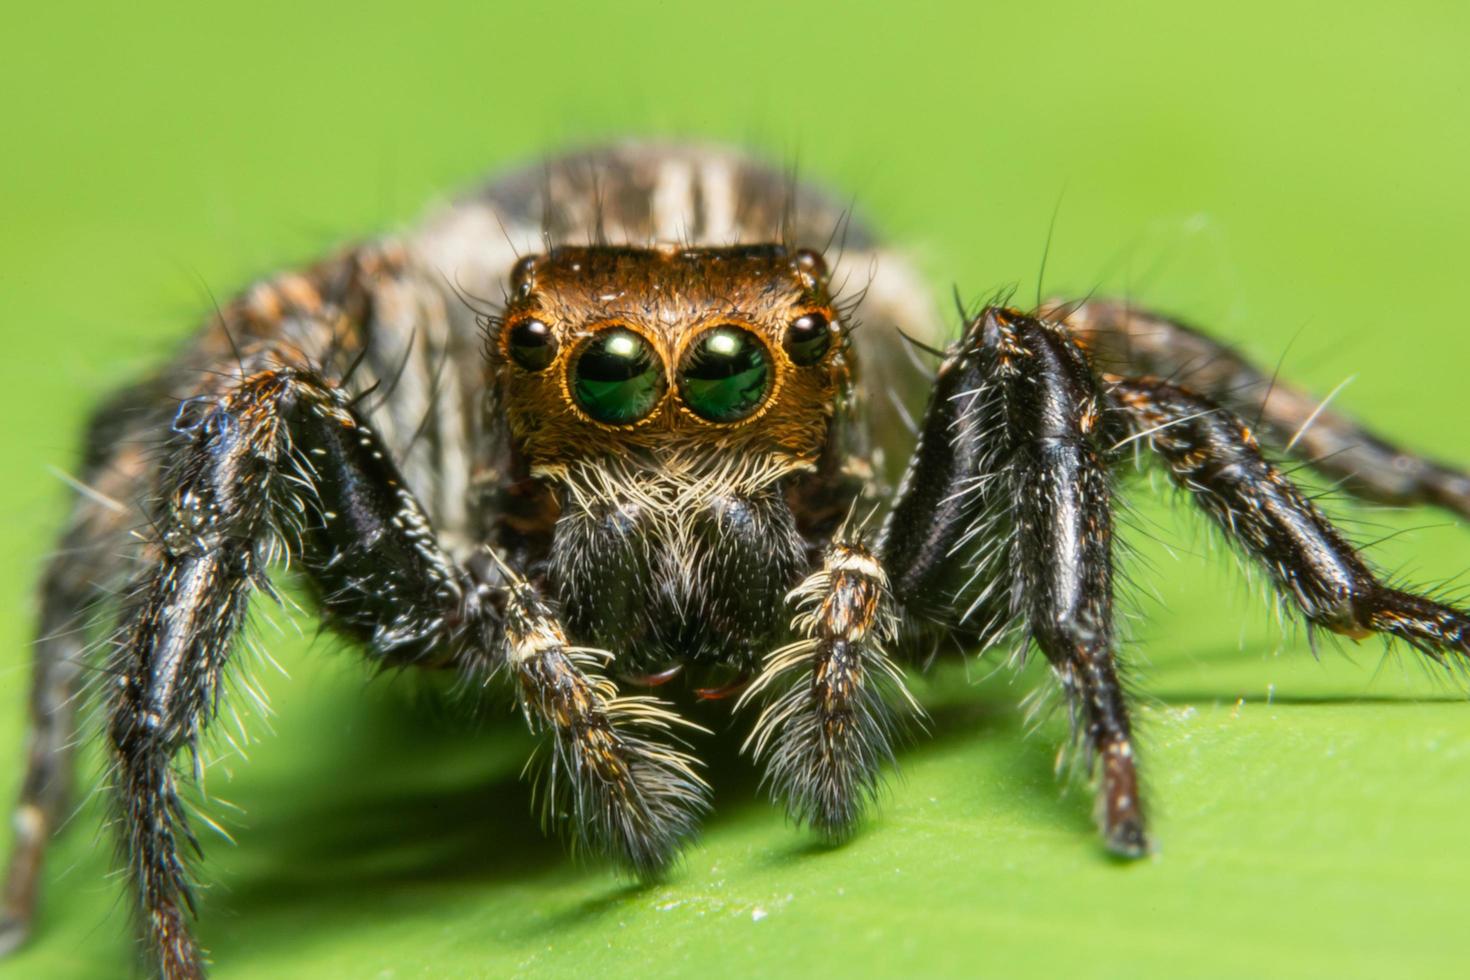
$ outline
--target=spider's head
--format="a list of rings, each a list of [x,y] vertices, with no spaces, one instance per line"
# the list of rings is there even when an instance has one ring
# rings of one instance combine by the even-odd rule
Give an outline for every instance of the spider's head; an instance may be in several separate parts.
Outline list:
[[[811,462],[821,453],[831,416],[848,383],[849,363],[822,259],[814,252],[762,245],[719,248],[564,247],[520,260],[511,275],[509,304],[489,335],[489,378],[517,447],[534,471],[546,472],[600,456],[748,454]]]
[[[715,248],[564,247],[519,261],[511,275],[509,301],[488,336],[488,368],[496,405],[525,473],[557,488],[554,527],[547,526],[548,575],[570,627],[589,641],[658,667],[666,657],[752,663],[769,644],[769,610],[779,607],[805,562],[804,517],[789,503],[787,478],[805,471],[817,478],[849,383],[849,356],[819,255],[773,245]]]

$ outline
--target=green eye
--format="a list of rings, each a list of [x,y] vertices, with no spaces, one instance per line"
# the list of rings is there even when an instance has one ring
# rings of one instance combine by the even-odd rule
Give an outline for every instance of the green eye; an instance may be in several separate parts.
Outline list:
[[[750,332],[734,326],[717,326],[703,333],[690,344],[682,358],[679,370],[680,391],[685,404],[698,415],[713,422],[732,422],[748,416],[758,409],[769,393],[772,380],[771,361],[765,346]]]
[[[572,370],[572,392],[581,408],[594,419],[608,424],[625,424],[634,422],[648,415],[662,398],[667,384],[662,365],[646,340],[632,331],[622,328],[609,328],[595,335],[579,353]]]

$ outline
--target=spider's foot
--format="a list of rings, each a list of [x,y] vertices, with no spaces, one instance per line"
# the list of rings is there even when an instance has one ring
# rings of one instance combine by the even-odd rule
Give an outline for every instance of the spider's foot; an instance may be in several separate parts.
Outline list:
[[[1108,851],[1117,858],[1130,860],[1146,857],[1151,850],[1138,790],[1138,781],[1130,741],[1120,740],[1107,743],[1102,752],[1102,778],[1099,801],[1102,834]]]
[[[1370,595],[1360,604],[1366,608],[1364,628],[1404,639],[1441,664],[1470,661],[1470,613],[1445,605],[1423,596],[1382,587],[1363,590]]]
[[[165,902],[147,912],[158,969],[162,980],[204,980],[206,957],[189,932],[184,911],[179,905]]]
[[[1104,828],[1104,842],[1110,854],[1115,857],[1126,860],[1133,860],[1147,857],[1153,849],[1141,817]]]
[[[23,946],[30,934],[30,922],[19,917],[8,914],[0,917],[0,958],[7,956]]]

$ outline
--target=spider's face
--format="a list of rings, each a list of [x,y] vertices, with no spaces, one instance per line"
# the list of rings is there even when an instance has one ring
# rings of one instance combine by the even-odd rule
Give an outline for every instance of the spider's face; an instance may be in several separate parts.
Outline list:
[[[808,462],[820,453],[831,416],[848,379],[849,368],[822,261],[815,253],[762,246],[706,249],[599,247],[560,248],[521,260],[512,273],[510,301],[488,347],[491,381],[516,443],[535,472],[599,456],[637,455],[639,451],[775,454]]]

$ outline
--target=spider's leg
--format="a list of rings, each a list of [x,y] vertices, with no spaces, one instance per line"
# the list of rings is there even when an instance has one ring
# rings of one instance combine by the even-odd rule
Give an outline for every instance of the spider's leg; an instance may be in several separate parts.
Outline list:
[[[1021,623],[1048,659],[1065,692],[1090,762],[1100,769],[1099,819],[1108,847],[1122,856],[1140,856],[1148,850],[1129,717],[1114,658],[1112,535],[1110,490],[1104,455],[1114,437],[1099,388],[1083,353],[1061,328],[1009,311],[989,308],[974,321],[941,366],[916,455],[884,534],[883,555],[903,611],[949,607],[948,622],[990,639],[1011,622]]]
[[[112,662],[108,736],[113,755],[112,780],[126,869],[135,888],[146,950],[166,978],[201,977],[204,957],[187,927],[193,908],[186,851],[198,849],[189,827],[173,757],[187,749],[199,774],[198,738],[220,704],[220,681],[253,588],[265,584],[266,566],[276,555],[300,555],[321,583],[332,583],[331,566],[342,556],[378,570],[369,591],[409,612],[395,624],[394,638],[443,641],[475,615],[479,596],[435,546],[421,511],[396,478],[382,445],[351,412],[348,397],[313,373],[268,350],[242,363],[239,376],[188,404],[176,427],[176,441],[157,479],[157,509],[143,547],[143,569],[124,604]],[[368,542],[365,553],[317,553],[312,525],[342,529],[350,540]],[[350,614],[360,593],[339,587],[322,590],[327,611]]]
[[[1353,547],[1320,512],[1277,468],[1264,458],[1247,424],[1214,402],[1173,383],[1149,379],[1114,379],[1113,397],[1126,410],[1140,438],[1164,459],[1175,482],[1221,527],[1226,536],[1265,566],[1278,590],[1294,602],[1312,624],[1356,638],[1375,632],[1401,637],[1437,661],[1448,652],[1470,658],[1470,614],[1382,584]]]
[[[895,640],[895,625],[887,578],[876,556],[857,543],[832,543],[819,567],[790,594],[797,610],[793,626],[799,639],[767,655],[761,673],[741,698],[741,704],[771,694],[746,744],[765,762],[774,797],[784,801],[792,817],[833,841],[846,837],[879,787],[880,767],[891,759],[896,723],[893,702],[916,714],[919,709],[909,696],[901,674],[884,649]]]
[[[86,645],[79,622],[95,597],[69,586],[65,576],[78,571],[70,562],[53,562],[43,587],[40,633],[34,643],[30,713],[33,720],[27,742],[26,769],[12,823],[14,836],[0,910],[0,957],[17,948],[27,938],[36,908],[43,858],[51,835],[61,823],[70,797],[77,726],[76,713]]]
[[[1008,419],[995,348],[982,343],[978,320],[942,363],[935,378],[916,447],[880,537],[879,554],[888,573],[908,646],[946,634],[962,638],[971,646],[988,646],[1011,622],[1010,547],[1013,525],[1008,467]]]
[[[1366,429],[1316,396],[1282,382],[1253,364],[1230,347],[1185,324],[1114,300],[1093,300],[1078,304],[1055,302],[1048,306],[1049,313],[1062,319],[1099,369],[1130,376],[1152,376],[1176,382],[1205,396],[1260,428],[1263,440],[1275,448],[1288,451],[1331,478],[1341,480],[1345,490],[1364,498],[1392,504],[1433,504],[1470,519],[1470,471],[1417,455]]]
[[[99,583],[107,578],[108,566],[118,563],[85,547],[74,533],[64,538],[63,552],[49,563],[41,588],[41,613],[34,648],[26,767],[12,824],[14,836],[0,913],[0,957],[18,947],[27,938],[37,905],[44,852],[51,836],[64,821],[71,798],[76,743],[79,737],[78,715],[89,651],[87,623],[107,593]],[[83,522],[110,517],[93,504],[77,508]],[[120,549],[125,543],[109,537]],[[90,565],[86,557],[102,559]]]
[[[572,646],[550,606],[532,585],[506,569],[509,582],[501,592],[504,603],[503,638],[492,659],[479,657],[476,662],[483,674],[505,666],[518,686],[523,710],[532,728],[549,728],[552,739],[550,770],[543,798],[547,823],[566,821],[575,841],[620,858],[640,875],[653,876],[666,867],[708,806],[709,788],[696,772],[697,759],[666,744],[666,740],[679,726],[689,726],[655,698],[619,695],[613,683],[596,671],[601,652]]]
[[[506,602],[504,627],[492,607],[500,581],[478,581],[443,552],[420,506],[399,475],[384,444],[354,413],[349,395],[312,372],[265,353],[266,367],[242,373],[186,426],[187,440],[164,471],[147,570],[127,607],[112,672],[117,682],[109,727],[125,854],[138,893],[148,945],[168,978],[200,976],[203,956],[186,929],[192,903],[182,844],[192,845],[172,759],[183,748],[197,754],[198,737],[217,708],[219,682],[252,587],[262,582],[268,560],[280,554],[297,556],[332,623],[365,639],[376,656],[401,663],[482,665],[503,638],[517,676],[536,675],[542,708],[560,727],[598,747],[597,767],[583,769],[580,755],[571,778],[613,793],[632,810],[678,756],[630,733],[639,722],[666,728],[668,718],[649,702],[616,702],[605,688],[592,688],[565,656],[558,661],[536,631],[526,629],[516,588]],[[639,831],[661,844],[685,828],[667,808],[654,807]],[[646,863],[641,850],[628,859]],[[653,758],[653,772],[640,765]]]
[[[114,758],[110,778],[119,813],[122,859],[137,888],[148,954],[172,975],[196,974],[201,958],[182,918],[190,899],[178,842],[187,838],[172,761],[177,749],[189,746],[214,709],[219,674],[245,600],[269,554],[296,551],[302,539],[329,538],[334,524],[361,548],[306,549],[299,554],[319,577],[325,610],[350,627],[370,595],[380,609],[410,610],[373,640],[428,638],[432,624],[449,625],[466,617],[427,598],[449,583],[418,575],[414,562],[432,551],[422,514],[398,484],[382,482],[388,450],[347,414],[343,397],[288,366],[352,360],[362,338],[369,287],[380,290],[394,278],[375,251],[364,249],[324,264],[307,278],[292,276],[259,287],[227,309],[170,370],[108,402],[94,419],[77,485],[81,495],[70,527],[42,582],[40,633],[35,648],[28,761],[15,822],[17,832],[0,917],[0,947],[11,949],[24,939],[33,915],[44,845],[65,807],[83,678],[107,683]],[[332,487],[332,471],[352,471],[330,455],[332,437],[351,442],[357,471]],[[89,628],[119,601],[123,625],[113,634]],[[180,393],[187,395],[170,446],[156,453]],[[85,661],[102,647],[115,650],[104,670]],[[275,367],[281,398],[265,397]],[[407,655],[398,643],[382,642],[396,657]],[[354,567],[371,572],[347,580]],[[310,439],[314,424],[323,444]],[[328,294],[343,302],[324,306]]]
[[[87,437],[88,451],[74,484],[80,491],[66,530],[45,569],[39,588],[40,612],[34,650],[25,772],[12,822],[14,836],[0,910],[0,957],[20,946],[27,937],[36,911],[44,853],[51,837],[67,819],[72,796],[76,748],[80,735],[78,718],[87,688],[101,680],[94,661],[99,651],[92,622],[104,616],[103,608],[131,573],[129,557],[136,543],[130,533],[140,516],[131,502],[146,480],[147,460],[126,437],[140,414],[132,403],[149,395],[134,390],[112,400],[93,420]]]

